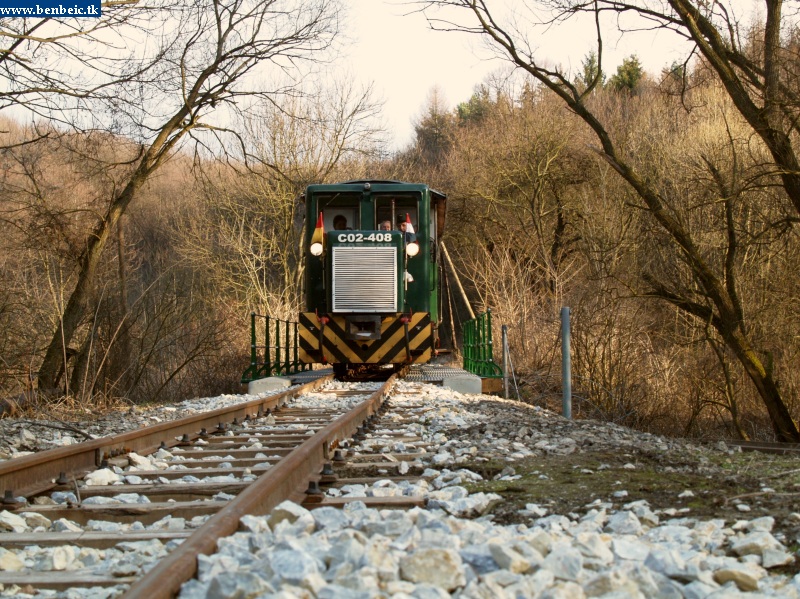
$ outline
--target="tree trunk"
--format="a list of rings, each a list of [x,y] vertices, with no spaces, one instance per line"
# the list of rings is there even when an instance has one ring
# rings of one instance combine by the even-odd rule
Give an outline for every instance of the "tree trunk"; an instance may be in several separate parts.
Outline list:
[[[663,201],[658,189],[619,154],[598,113],[594,113],[584,101],[585,97],[561,72],[540,64],[528,50],[527,40],[516,38],[513,31],[500,28],[484,4],[461,0],[453,3],[464,7],[476,17],[476,30],[481,31],[518,66],[563,100],[566,105],[593,130],[602,147],[599,152],[640,197],[657,223],[670,235],[676,251],[680,252],[705,297],[714,307],[696,302],[669,291],[660,282],[654,281],[655,294],[672,303],[687,313],[713,325],[739,360],[755,386],[767,410],[777,437],[781,441],[800,441],[800,436],[770,372],[765,369],[745,334],[742,321],[742,313],[732,280],[727,287],[719,278],[679,219],[675,218]],[[689,0],[668,0],[693,40],[717,73],[735,105],[768,147],[781,174],[787,195],[800,212],[800,165],[791,145],[791,139],[780,130],[776,109],[779,103],[777,71],[781,20],[781,0],[771,0],[768,4],[765,44],[764,106],[757,106],[749,94],[750,83],[746,87],[737,76],[731,61],[730,45]],[[602,37],[597,23],[598,45]],[[596,3],[591,10],[599,15]]]
[[[128,320],[128,300],[127,259],[125,249],[124,218],[121,218],[117,226],[117,254],[118,260],[119,294],[118,300],[119,308],[119,315],[118,334],[112,334],[109,347],[110,354],[109,372],[112,385],[112,392],[116,395],[124,394],[128,388],[126,383],[129,377],[131,358],[131,345],[130,328]]]
[[[766,369],[749,343],[746,337],[737,330],[725,335],[727,344],[734,352],[754,384],[766,407],[777,439],[782,442],[800,443],[800,433],[782,399],[781,394],[770,372]]]
[[[143,153],[137,167],[130,177],[126,186],[112,201],[106,214],[94,228],[79,261],[80,269],[76,286],[69,298],[58,327],[52,338],[39,371],[37,385],[39,389],[49,389],[55,387],[58,379],[59,367],[63,361],[64,348],[68,346],[84,316],[99,263],[109,237],[130,203],[147,180],[159,167],[184,134],[192,127],[183,122],[189,110],[184,106],[164,125],[152,143]]]
[[[74,358],[69,388],[72,394],[83,399],[89,398],[92,393],[91,385],[86,386],[86,382],[93,383],[93,381],[88,381],[87,375],[91,358],[91,352],[95,335],[93,326],[83,342],[80,349]]]
[[[95,226],[79,261],[80,269],[76,286],[69,298],[58,327],[51,340],[40,368],[37,383],[38,389],[52,389],[58,385],[58,374],[63,363],[64,349],[70,343],[84,316],[100,260],[111,232],[138,190],[144,183],[151,170],[146,163],[146,156],[126,187],[113,201],[108,211],[101,221]]]
[[[745,62],[732,51],[729,43],[712,22],[701,15],[695,4],[688,0],[668,0],[700,51],[715,71],[737,109],[763,141],[777,166],[783,186],[796,211],[800,214],[800,162],[790,137],[785,130],[792,124],[782,125],[780,105],[792,101],[796,98],[783,98],[780,89],[780,35],[782,20],[782,0],[770,0],[767,4],[767,12],[765,25],[763,59],[764,66],[762,95],[754,101],[750,90],[755,88],[738,73],[735,67],[741,62]]]
[[[661,226],[668,232],[681,251],[706,296],[714,305],[716,312],[705,306],[687,300],[669,292],[658,282],[650,281],[656,289],[660,289],[659,295],[687,313],[712,323],[745,369],[767,409],[776,436],[780,442],[800,442],[800,434],[770,373],[764,368],[743,329],[742,312],[736,295],[732,277],[728,281],[728,286],[722,283],[705,260],[691,237],[678,220],[668,213],[656,190],[650,186],[626,163],[619,159],[608,135],[591,114],[591,120],[599,126],[598,135],[603,143],[605,152],[604,156],[617,171],[637,192]]]

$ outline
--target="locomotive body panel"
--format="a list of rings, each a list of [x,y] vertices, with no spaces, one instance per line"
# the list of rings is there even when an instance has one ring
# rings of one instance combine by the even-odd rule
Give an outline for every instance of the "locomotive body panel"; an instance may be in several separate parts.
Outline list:
[[[394,365],[428,361],[436,354],[440,310],[438,271],[438,240],[444,227],[445,196],[423,184],[367,180],[328,185],[310,185],[305,194],[306,212],[304,294],[306,307],[299,317],[300,362],[311,363]]]

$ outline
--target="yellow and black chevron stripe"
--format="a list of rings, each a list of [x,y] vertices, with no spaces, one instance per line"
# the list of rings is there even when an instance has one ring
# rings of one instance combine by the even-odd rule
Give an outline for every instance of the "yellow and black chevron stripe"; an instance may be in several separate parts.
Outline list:
[[[408,362],[405,333],[400,314],[384,317],[381,323],[381,338],[377,340],[350,340],[346,338],[346,321],[345,316],[332,315],[324,328],[322,353],[319,347],[320,321],[314,312],[299,314],[299,359],[301,363],[401,364]],[[409,344],[412,363],[424,363],[430,361],[433,354],[433,332],[429,313],[416,313],[411,316],[409,324]]]

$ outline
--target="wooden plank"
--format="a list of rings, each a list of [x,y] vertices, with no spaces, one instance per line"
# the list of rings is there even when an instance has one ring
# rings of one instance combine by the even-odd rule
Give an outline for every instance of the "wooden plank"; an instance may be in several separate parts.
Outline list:
[[[307,509],[315,509],[321,507],[330,507],[341,508],[350,503],[356,501],[364,502],[368,508],[393,508],[397,509],[417,507],[424,507],[426,502],[425,497],[418,497],[402,496],[400,497],[325,497],[320,501],[315,501],[315,497],[305,499],[301,505]]]
[[[414,447],[425,448],[431,447],[432,444],[428,442],[422,442],[410,440],[400,440],[378,436],[371,436],[366,438],[373,442],[373,446],[376,442],[381,443],[388,445],[396,443],[401,442],[411,445]]]
[[[393,453],[377,454],[369,453],[371,454],[351,455],[345,455],[345,462],[334,462],[334,467],[338,467],[341,465],[348,467],[362,467],[376,465],[394,464],[395,466],[402,461],[412,462],[426,454],[415,453],[411,454]],[[370,460],[381,460],[383,457],[383,461],[377,462]]]
[[[128,523],[138,521],[145,524],[154,522],[168,515],[190,519],[196,516],[213,514],[223,508],[227,502],[223,501],[199,501],[197,502],[173,502],[132,504],[90,505],[83,504],[78,507],[68,507],[61,505],[40,505],[26,506],[24,511],[40,513],[51,520],[65,518],[79,524],[85,524],[90,520],[98,520],[109,519],[122,523]]]
[[[386,480],[390,480],[394,482],[403,481],[411,481],[420,480],[421,477],[417,476],[397,476],[385,475],[387,476],[375,477],[341,478],[338,478],[330,483],[319,482],[321,485],[326,486],[337,486],[336,487],[353,484],[357,484],[370,485],[376,482]]]
[[[295,447],[287,447],[285,448],[254,448],[250,449],[230,448],[224,448],[217,450],[210,450],[196,449],[186,450],[176,454],[190,459],[192,458],[213,457],[224,458],[229,455],[232,459],[245,458],[253,458],[256,454],[263,453],[267,453],[278,455],[285,455],[292,451]]]
[[[391,456],[398,461],[412,461],[418,458],[420,458],[426,455],[430,456],[432,454],[414,453],[396,453],[392,452],[378,453],[374,453],[352,454],[348,452],[345,456],[345,462],[355,462],[364,460],[379,459],[380,457]]]
[[[400,460],[397,462],[346,462],[343,467],[355,469],[363,469],[372,468],[385,469],[390,471],[397,470]]]
[[[36,589],[64,590],[75,587],[110,586],[131,584],[137,579],[133,577],[116,577],[89,573],[84,570],[76,571],[42,572],[0,572],[0,584],[7,586],[16,585],[23,587],[30,586]]]
[[[429,442],[424,442],[417,440],[412,440],[394,439],[389,437],[385,437],[380,435],[371,435],[366,437],[368,441],[377,442],[383,442],[386,444],[391,444],[399,442],[407,443],[416,447],[425,448],[429,447],[433,444]]]
[[[306,439],[309,435],[305,433],[298,432],[290,434],[281,434],[264,431],[255,430],[251,432],[238,432],[232,436],[224,436],[210,435],[203,438],[204,441],[212,442],[225,441],[232,441],[235,443],[245,443],[254,438],[267,441],[293,441]],[[172,448],[193,446],[195,438],[186,445],[180,442],[173,445]]]
[[[171,540],[187,538],[192,533],[191,529],[183,531],[127,531],[116,533],[88,531],[80,532],[10,533],[0,533],[0,546],[5,548],[31,546],[55,546],[68,544],[82,547],[103,548],[113,547],[122,542],[150,541],[148,540],[158,539],[164,542]]]
[[[284,456],[276,454],[266,457],[240,457],[232,459],[225,457],[221,457],[215,456],[210,459],[205,460],[199,459],[189,459],[176,463],[187,468],[184,470],[161,470],[157,472],[185,472],[190,473],[196,468],[198,472],[203,469],[218,469],[217,464],[224,462],[229,463],[234,468],[253,468],[261,464],[266,463],[274,464],[279,462]],[[130,474],[137,474],[133,470]]]
[[[290,442],[286,444],[292,444],[299,439],[300,440],[306,439],[323,427],[319,426],[314,428],[293,430],[292,432],[282,433],[275,433],[268,431],[255,432],[232,436],[226,435],[211,435],[201,438],[210,445],[231,445],[253,443],[250,439],[257,439],[261,442],[268,443],[276,443],[280,441]],[[201,442],[198,446],[195,439],[187,444],[179,444],[175,447],[207,447],[209,446]]]
[[[221,492],[235,495],[251,483],[246,482],[228,483],[220,482],[218,483],[164,483],[93,486],[84,487],[80,489],[81,499],[94,496],[113,497],[119,494],[132,493],[149,496],[156,496],[164,500],[171,498],[186,501],[206,498]],[[231,470],[227,469],[225,474],[230,474]]]
[[[421,439],[421,437],[414,435],[408,435],[403,431],[384,431],[379,430],[368,433],[368,438],[374,439],[377,438],[391,438],[392,441],[396,442],[399,440],[404,440],[410,442]]]
[[[267,470],[280,460],[276,458],[248,458],[239,460],[225,460],[221,459],[209,460],[189,460],[180,463],[188,468],[184,470],[153,470],[125,471],[124,476],[133,475],[143,478],[154,478],[161,477],[171,480],[182,478],[187,475],[202,476],[215,476],[221,473],[231,473],[242,471],[246,468],[253,472]],[[214,464],[225,462],[232,464],[232,468],[215,468]],[[269,467],[260,467],[260,464],[269,463]],[[59,490],[70,490],[72,487],[63,487]]]

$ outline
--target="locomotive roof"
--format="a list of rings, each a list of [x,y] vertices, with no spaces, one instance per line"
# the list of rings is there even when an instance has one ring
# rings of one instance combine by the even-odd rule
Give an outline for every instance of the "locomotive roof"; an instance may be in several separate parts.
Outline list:
[[[369,183],[371,185],[395,185],[410,186],[428,189],[433,199],[436,206],[437,216],[437,237],[440,237],[444,229],[445,218],[446,214],[446,194],[436,190],[423,183],[414,183],[397,180],[373,179],[355,179],[332,184],[313,184],[308,187],[322,190],[342,185],[352,185]]]
[[[446,198],[446,194],[429,187],[426,183],[417,183],[397,180],[379,179],[357,179],[355,180],[349,180],[331,184],[316,184],[308,186],[310,187],[327,187],[339,185],[345,185],[362,184],[366,183],[382,185],[400,185],[426,187],[434,194],[439,197]]]

